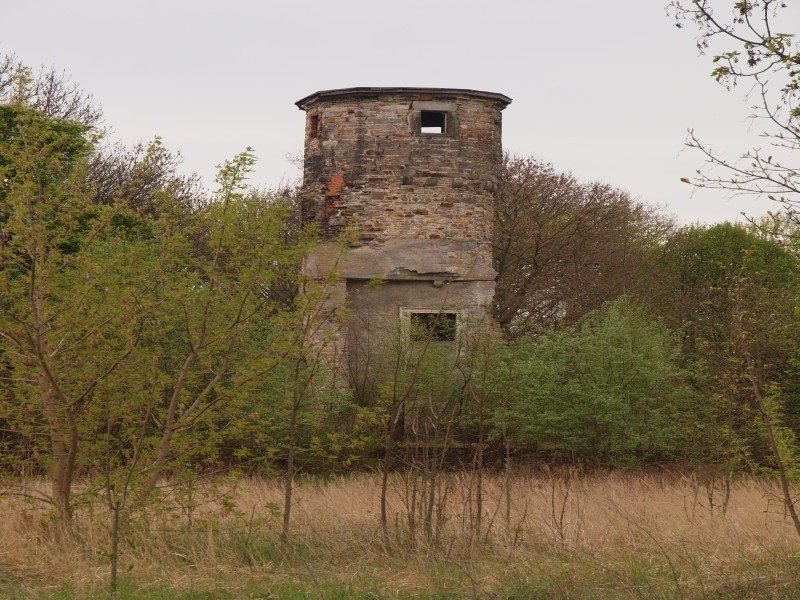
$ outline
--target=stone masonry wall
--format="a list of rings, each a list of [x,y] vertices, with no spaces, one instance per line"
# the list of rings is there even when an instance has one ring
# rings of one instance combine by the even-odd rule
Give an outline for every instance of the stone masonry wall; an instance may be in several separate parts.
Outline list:
[[[444,93],[355,94],[351,97],[319,98],[302,107],[307,111],[303,186],[301,198],[304,221],[317,221],[326,239],[334,238],[345,225],[352,224],[359,233],[362,243],[377,244],[393,239],[458,240],[489,241],[492,221],[490,198],[495,186],[495,173],[501,161],[501,111],[506,103],[501,100],[451,91]],[[420,133],[420,111],[446,112],[448,121],[445,134]]]

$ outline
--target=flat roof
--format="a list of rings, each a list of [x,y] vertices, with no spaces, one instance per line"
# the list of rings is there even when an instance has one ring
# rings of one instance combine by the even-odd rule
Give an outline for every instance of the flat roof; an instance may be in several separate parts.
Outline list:
[[[318,91],[303,98],[295,103],[299,109],[304,110],[318,100],[325,99],[351,97],[364,97],[395,94],[420,94],[443,95],[463,95],[470,96],[498,101],[505,106],[512,102],[511,98],[499,93],[468,89],[449,88],[413,87],[352,87],[338,89]]]

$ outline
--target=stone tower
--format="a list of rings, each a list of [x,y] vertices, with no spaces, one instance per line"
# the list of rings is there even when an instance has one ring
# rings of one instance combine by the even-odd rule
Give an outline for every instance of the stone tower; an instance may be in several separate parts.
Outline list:
[[[407,332],[412,324],[430,327],[435,340],[444,342],[466,331],[471,321],[484,320],[494,292],[495,280],[490,243],[492,222],[491,197],[502,158],[501,137],[501,112],[512,100],[498,93],[461,89],[388,87],[378,88],[359,87],[315,92],[295,103],[306,112],[304,178],[300,197],[303,222],[317,222],[323,241],[307,260],[306,273],[329,284],[328,310],[347,305],[347,323],[323,327],[338,357],[348,356],[352,367],[377,340],[392,337],[391,329]],[[353,230],[345,249],[335,241],[346,226]]]

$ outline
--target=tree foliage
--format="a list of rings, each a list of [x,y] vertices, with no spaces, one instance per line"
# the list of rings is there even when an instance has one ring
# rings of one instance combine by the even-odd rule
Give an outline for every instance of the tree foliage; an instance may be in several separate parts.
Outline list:
[[[0,216],[0,356],[6,361],[15,404],[8,404],[2,416],[12,434],[8,442],[19,446],[19,435],[27,439],[26,452],[29,456],[46,455],[53,485],[50,499],[65,522],[69,522],[72,480],[80,464],[82,418],[96,397],[99,383],[117,369],[137,343],[143,320],[138,310],[142,290],[147,289],[147,261],[142,259],[140,244],[115,225],[114,213],[91,205],[85,177],[85,159],[90,147],[85,126],[45,116],[27,107],[0,106],[2,121],[2,206]],[[47,450],[39,443],[46,440]]]
[[[99,125],[102,118],[102,111],[91,95],[85,92],[64,73],[52,68],[42,67],[36,71],[25,65],[13,54],[0,54],[0,104],[6,104],[27,106],[46,116],[91,126]]]
[[[2,106],[3,192],[0,258],[0,328],[5,386],[14,403],[3,404],[4,442],[18,473],[47,470],[53,483],[50,500],[67,526],[71,518],[73,480],[78,473],[104,472],[107,480],[118,476],[131,485],[131,469],[136,465],[138,497],[150,496],[166,473],[176,474],[182,464],[214,469],[241,420],[239,388],[275,368],[289,350],[269,323],[287,306],[273,297],[271,285],[296,271],[305,246],[286,243],[284,207],[270,195],[248,188],[245,180],[255,158],[249,150],[221,166],[216,195],[204,202],[188,202],[178,191],[184,190],[158,160],[164,150],[154,143],[135,166],[136,180],[154,182],[149,189],[140,184],[119,185],[114,203],[99,202],[87,166],[92,147],[83,125],[48,117],[29,107]],[[26,471],[18,461],[20,451],[30,458]]]
[[[678,364],[679,345],[677,336],[651,317],[632,298],[620,297],[588,315],[573,327],[544,333],[536,338],[520,340],[513,348],[500,372],[512,372],[517,382],[512,389],[513,399],[506,419],[514,424],[516,439],[560,455],[600,464],[638,464],[661,460],[675,460],[683,457],[684,443],[693,415],[694,395],[688,383],[687,374]]]
[[[695,385],[702,395],[715,426],[694,442],[706,461],[723,463],[733,461],[761,464],[772,461],[758,418],[762,410],[754,400],[754,390],[763,398],[771,388],[775,397],[781,397],[793,421],[796,408],[797,375],[794,366],[798,337],[795,306],[800,282],[797,257],[787,248],[766,237],[761,230],[728,223],[705,227],[693,226],[680,231],[663,249],[664,273],[672,292],[663,304],[665,318],[683,330],[682,360],[696,369]]]

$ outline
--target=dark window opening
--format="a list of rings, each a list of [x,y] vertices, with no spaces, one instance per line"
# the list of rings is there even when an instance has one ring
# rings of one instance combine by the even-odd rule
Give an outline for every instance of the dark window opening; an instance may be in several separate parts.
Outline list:
[[[457,317],[456,313],[439,312],[421,312],[410,314],[411,341],[456,341],[457,327]]]
[[[319,133],[319,115],[310,115],[309,122],[309,135],[312,139],[318,137]]]
[[[420,132],[430,134],[445,134],[447,122],[446,113],[438,111],[423,111],[421,113],[421,122]]]

